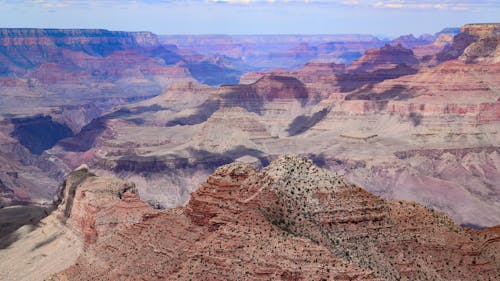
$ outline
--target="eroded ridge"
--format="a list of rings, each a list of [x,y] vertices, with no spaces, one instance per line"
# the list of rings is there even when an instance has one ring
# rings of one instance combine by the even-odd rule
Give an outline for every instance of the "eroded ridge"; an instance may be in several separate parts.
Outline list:
[[[468,230],[456,225],[445,215],[414,203],[385,200],[347,182],[341,177],[317,167],[309,160],[293,155],[281,156],[260,172],[251,165],[236,162],[219,168],[193,195],[187,206],[166,211],[152,210],[132,192],[126,191],[119,196],[117,192],[106,193],[110,190],[123,191],[123,181],[120,188],[110,189],[103,186],[118,184],[115,180],[90,177],[77,188],[70,218],[74,225],[81,225],[85,239],[85,250],[76,263],[65,271],[53,276],[53,280],[145,279],[190,280],[414,280],[494,280],[500,275],[499,253],[500,233],[496,228],[479,231]],[[92,228],[87,223],[75,224],[82,217],[94,219]],[[103,194],[113,194],[112,199],[103,200]],[[89,228],[95,232],[89,240]],[[78,216],[75,212],[87,215]]]

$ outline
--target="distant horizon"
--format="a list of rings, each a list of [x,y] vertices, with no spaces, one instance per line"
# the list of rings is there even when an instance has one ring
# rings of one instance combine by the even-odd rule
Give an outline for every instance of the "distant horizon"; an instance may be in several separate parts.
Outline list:
[[[393,38],[402,35],[412,34],[417,37],[423,34],[433,34],[449,27],[460,27],[469,23],[496,22],[500,13],[500,2],[492,0],[420,0],[297,0],[125,0],[89,1],[79,0],[0,0],[0,12],[2,16],[2,25],[6,28],[100,29],[119,31],[147,31],[160,35],[312,35],[353,34],[372,35]]]
[[[431,32],[419,34],[408,33],[391,36],[384,34],[358,33],[295,33],[278,33],[272,34],[268,33],[260,34],[252,34],[236,33],[232,34],[228,33],[180,33],[164,34],[158,33],[148,30],[120,30],[104,28],[74,27],[69,28],[47,27],[6,27],[0,26],[0,29],[23,29],[30,30],[28,29],[51,30],[103,30],[113,32],[128,32],[133,33],[148,32],[158,36],[231,36],[235,37],[242,36],[240,37],[263,36],[301,36],[305,37],[310,36],[345,36],[349,35],[370,36],[375,37],[381,40],[386,39],[391,39],[403,36],[412,35],[417,38],[423,35],[433,35],[441,32],[447,29],[461,28],[461,26],[451,26],[442,28],[434,32]],[[467,23],[470,24],[495,24],[493,23]]]

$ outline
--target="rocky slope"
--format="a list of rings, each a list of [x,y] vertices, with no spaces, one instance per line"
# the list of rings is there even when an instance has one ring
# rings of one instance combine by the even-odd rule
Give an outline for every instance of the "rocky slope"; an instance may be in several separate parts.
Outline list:
[[[456,225],[445,215],[411,202],[385,200],[347,182],[344,178],[317,167],[311,161],[292,155],[281,156],[260,172],[250,164],[234,163],[218,168],[193,195],[186,207],[164,211],[154,210],[138,199],[133,186],[117,179],[96,177],[83,167],[71,173],[64,184],[63,200],[57,211],[42,221],[40,228],[46,231],[56,226],[63,233],[39,242],[29,266],[16,272],[16,267],[27,265],[12,264],[9,259],[0,259],[1,277],[22,280],[33,276],[35,281],[51,275],[50,280],[152,279],[183,280],[203,279],[209,280],[485,280],[497,278],[500,272],[498,251],[500,232],[495,228],[478,231],[465,229]],[[31,242],[29,236],[22,236],[7,249],[11,255]],[[61,245],[73,245],[65,253],[74,257],[63,263],[55,259]],[[52,259],[52,266],[36,277],[29,274],[36,267]],[[73,264],[57,274],[59,268]]]

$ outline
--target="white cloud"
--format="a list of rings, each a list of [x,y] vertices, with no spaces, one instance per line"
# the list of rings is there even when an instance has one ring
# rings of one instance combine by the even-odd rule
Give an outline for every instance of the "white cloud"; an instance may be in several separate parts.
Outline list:
[[[498,1],[484,0],[475,1],[471,0],[440,0],[442,1],[434,0],[425,0],[421,1],[411,0],[389,0],[387,1],[378,1],[373,3],[373,7],[377,8],[396,9],[425,9],[448,10],[452,10],[461,11],[484,8],[492,7],[493,8],[499,8],[500,4]]]
[[[496,9],[500,8],[500,2],[497,0],[402,0],[21,0],[17,1],[9,0],[0,0],[0,4],[5,3],[28,4],[48,9],[60,9],[69,7],[108,6],[139,5],[137,4],[154,5],[177,4],[181,5],[188,4],[199,5],[216,4],[239,5],[268,5],[279,4],[286,5],[290,4],[299,5],[320,5],[326,7],[344,6],[349,7],[357,6],[369,8],[388,9],[425,9],[462,11],[469,10],[485,10],[493,8]]]

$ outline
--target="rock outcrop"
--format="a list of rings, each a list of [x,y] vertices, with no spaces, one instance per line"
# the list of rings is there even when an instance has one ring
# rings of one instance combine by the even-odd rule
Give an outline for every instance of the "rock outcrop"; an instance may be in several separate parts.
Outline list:
[[[467,24],[462,27],[461,28],[461,33],[465,33],[476,36],[483,37],[495,37],[500,36],[500,24],[498,23],[486,23],[482,24]]]
[[[92,177],[85,169],[71,173],[66,184],[75,195],[67,223],[72,225],[85,238],[84,250],[74,265],[53,276],[50,280],[140,279],[211,280],[469,280],[481,280],[496,279],[500,271],[498,251],[500,240],[498,228],[476,231],[458,227],[444,214],[410,202],[384,200],[315,165],[310,161],[291,155],[280,157],[259,173],[250,164],[235,163],[220,167],[194,194],[186,207],[163,211],[151,210],[117,180]]]
[[[139,222],[144,214],[150,210],[149,206],[138,199],[137,191],[132,183],[127,183],[114,178],[100,178],[89,172],[88,167],[84,165],[70,173],[62,186],[60,196],[62,200],[60,204],[56,215],[65,224],[82,238],[84,247],[97,241],[99,235],[102,236],[111,231],[116,226],[122,227],[128,224]]]
[[[448,60],[460,58],[460,59],[469,63],[484,61],[488,63],[498,63],[499,49],[498,51],[500,32],[500,24],[496,23],[492,24],[469,24],[465,25],[461,28],[461,32],[454,37],[453,43],[450,47],[445,49],[437,55],[437,58],[440,62]]]
[[[349,66],[348,69],[353,72],[371,72],[382,69],[393,68],[398,65],[404,65],[412,67],[418,67],[419,62],[413,53],[413,51],[405,48],[401,45],[391,46],[393,45],[386,45],[379,49],[374,49],[366,51],[364,55]]]

